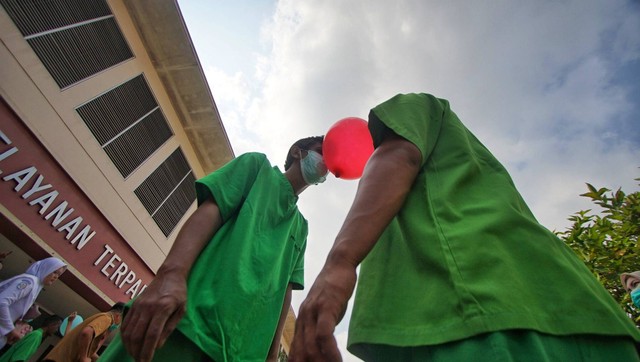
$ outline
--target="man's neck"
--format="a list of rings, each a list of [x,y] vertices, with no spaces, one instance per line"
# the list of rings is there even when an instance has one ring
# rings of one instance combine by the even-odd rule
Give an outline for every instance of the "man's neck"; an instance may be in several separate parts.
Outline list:
[[[300,175],[300,172],[291,167],[284,174],[287,179],[291,185],[295,195],[298,196],[309,186]]]

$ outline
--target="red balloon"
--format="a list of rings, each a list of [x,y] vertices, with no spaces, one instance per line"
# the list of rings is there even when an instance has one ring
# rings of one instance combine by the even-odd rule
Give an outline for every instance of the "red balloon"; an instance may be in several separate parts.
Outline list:
[[[329,130],[325,136],[323,144],[323,158],[328,169],[331,172],[338,178],[347,179],[358,179],[362,174],[366,163],[373,152],[373,142],[369,132],[367,122],[361,118],[353,117],[349,117],[337,121]]]

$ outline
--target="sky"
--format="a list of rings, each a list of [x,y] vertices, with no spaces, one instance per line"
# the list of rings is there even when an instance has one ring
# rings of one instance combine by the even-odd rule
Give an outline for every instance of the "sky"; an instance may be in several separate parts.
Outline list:
[[[289,146],[299,138],[324,134],[337,120],[352,116],[366,119],[371,108],[398,93],[425,92],[447,100],[464,123],[504,165],[539,221],[549,229],[561,231],[570,225],[567,217],[579,210],[594,208],[587,198],[578,196],[587,191],[585,183],[629,193],[637,191],[640,174],[640,2],[623,0],[497,1],[486,2],[405,0],[278,0],[182,0],[178,2],[235,154],[260,151],[282,169]],[[306,261],[305,289],[309,289],[323,264],[357,189],[357,180],[341,180],[330,176],[326,183],[306,189],[297,204],[310,223]],[[345,350],[350,310],[335,331],[345,361],[359,361]],[[296,313],[307,292],[294,292],[292,305]]]

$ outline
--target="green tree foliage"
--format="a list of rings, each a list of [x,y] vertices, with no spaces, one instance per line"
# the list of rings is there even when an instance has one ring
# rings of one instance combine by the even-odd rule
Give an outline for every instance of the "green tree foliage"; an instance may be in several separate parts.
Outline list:
[[[621,284],[619,277],[621,273],[640,270],[640,249],[638,243],[638,237],[640,233],[640,192],[635,192],[627,195],[620,189],[614,192],[605,188],[596,189],[592,184],[587,184],[589,192],[581,195],[589,198],[602,209],[600,213],[592,213],[591,209],[577,212],[568,219],[573,222],[572,226],[565,231],[556,233],[566,244],[572,248],[631,318],[635,321],[636,325],[640,328],[640,309],[633,304],[629,295]]]

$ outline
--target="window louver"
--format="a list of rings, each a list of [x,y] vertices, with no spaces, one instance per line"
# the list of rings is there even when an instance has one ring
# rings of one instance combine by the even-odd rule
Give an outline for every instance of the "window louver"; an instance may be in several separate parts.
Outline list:
[[[60,88],[64,88],[101,71],[133,57],[131,52],[105,0],[88,1],[72,0],[47,1],[43,0],[0,0],[0,2]]]
[[[154,220],[165,236],[168,236],[172,231],[196,198],[194,186],[195,178],[181,150],[178,147],[135,191],[135,193]]]
[[[105,16],[112,15],[106,1],[102,0],[57,0],[53,1],[49,0],[0,0],[0,2],[23,35],[28,36],[60,28],[93,19]]]
[[[172,136],[172,132],[163,114],[157,104],[143,76],[141,75],[101,95],[76,109],[78,113],[123,177],[127,177],[154,152]]]

